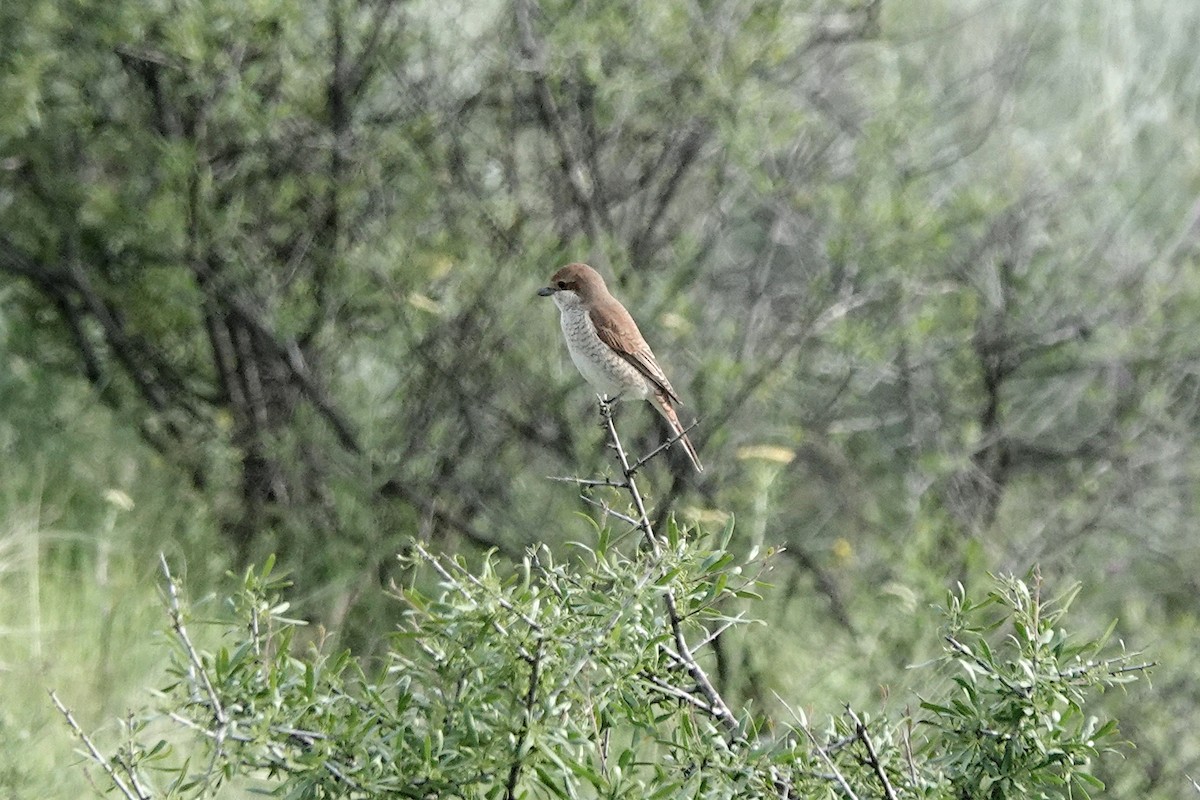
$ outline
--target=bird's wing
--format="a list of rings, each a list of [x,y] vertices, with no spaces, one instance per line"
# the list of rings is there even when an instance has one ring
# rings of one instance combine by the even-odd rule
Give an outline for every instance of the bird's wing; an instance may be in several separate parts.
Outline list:
[[[614,303],[591,309],[589,313],[599,338],[633,366],[656,386],[677,402],[682,402],[670,383],[628,311],[618,303]]]

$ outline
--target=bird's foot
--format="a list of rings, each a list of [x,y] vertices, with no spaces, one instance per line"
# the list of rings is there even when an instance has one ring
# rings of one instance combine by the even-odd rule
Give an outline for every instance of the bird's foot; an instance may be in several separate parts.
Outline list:
[[[603,420],[608,420],[612,418],[614,408],[620,397],[619,395],[611,397],[603,394],[597,394],[600,413]]]

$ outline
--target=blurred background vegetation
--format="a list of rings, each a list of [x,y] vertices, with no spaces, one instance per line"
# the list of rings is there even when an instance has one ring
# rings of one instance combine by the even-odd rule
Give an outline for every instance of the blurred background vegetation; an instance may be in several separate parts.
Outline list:
[[[650,474],[656,504],[710,528],[737,516],[737,547],[785,545],[762,614],[771,625],[721,637],[715,671],[728,697],[769,708],[783,701],[818,712],[913,702],[905,668],[938,650],[932,604],[953,584],[1037,566],[1050,584],[1083,583],[1075,621],[1099,633],[1116,617],[1118,636],[1160,663],[1153,684],[1103,698],[1133,746],[1101,770],[1113,797],[1180,797],[1200,769],[1196,512],[1200,397],[1200,7],[1192,2],[773,0],[682,2],[341,0],[9,0],[0,7],[0,563],[0,790],[9,797],[77,797],[84,778],[69,768],[71,741],[44,694],[52,685],[91,727],[116,718],[161,666],[156,568],[160,550],[183,565],[193,595],[220,587],[224,571],[275,554],[296,579],[295,607],[367,658],[396,619],[378,591],[398,569],[396,554],[415,534],[440,550],[513,556],[535,542],[560,547],[588,531],[571,513],[588,509],[546,475],[592,473],[608,463],[590,394],[564,355],[554,308],[533,293],[561,263],[584,259],[601,270],[635,315],[700,425],[693,437],[709,470],[698,480],[677,459]],[[640,450],[663,436],[648,409],[628,406],[619,421]]]

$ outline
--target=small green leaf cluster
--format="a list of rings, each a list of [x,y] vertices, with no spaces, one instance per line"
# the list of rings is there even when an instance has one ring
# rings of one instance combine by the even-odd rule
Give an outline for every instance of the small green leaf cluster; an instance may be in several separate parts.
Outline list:
[[[937,730],[928,749],[932,761],[952,784],[975,787],[970,796],[979,798],[1089,796],[1089,791],[1104,787],[1088,768],[1115,739],[1116,720],[1101,721],[1084,710],[1089,691],[1129,682],[1147,665],[1131,665],[1122,645],[1119,656],[1104,656],[1115,623],[1098,639],[1075,643],[1060,624],[1079,587],[1049,601],[1042,599],[1040,581],[1035,574],[1033,585],[1014,578],[997,579],[997,587],[982,600],[973,603],[962,588],[949,595],[947,606],[946,659],[952,670],[952,689],[942,700],[922,702],[921,707],[933,716],[923,720]]]

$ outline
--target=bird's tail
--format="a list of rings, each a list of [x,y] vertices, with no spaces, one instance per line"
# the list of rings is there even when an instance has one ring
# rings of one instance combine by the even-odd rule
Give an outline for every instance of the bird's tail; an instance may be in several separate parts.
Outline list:
[[[679,440],[696,471],[701,474],[704,470],[697,453],[685,432],[672,405],[671,399],[664,393],[656,393],[653,397],[653,404],[658,411],[667,421]]]

